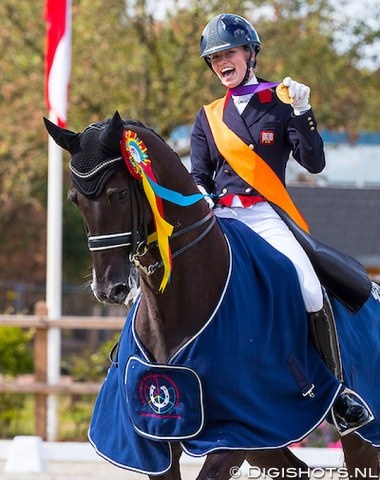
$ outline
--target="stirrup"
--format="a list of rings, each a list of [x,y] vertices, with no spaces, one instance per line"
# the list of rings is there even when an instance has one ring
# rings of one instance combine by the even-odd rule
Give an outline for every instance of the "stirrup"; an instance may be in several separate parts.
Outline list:
[[[338,420],[335,415],[334,408],[333,406],[330,411],[333,422],[340,436],[344,436],[349,434],[361,428],[371,422],[375,418],[371,410],[368,405],[358,393],[352,390],[347,387],[338,394],[340,395],[344,393],[348,393],[355,398],[357,402],[366,408],[369,414],[369,418],[365,421],[359,425],[353,427],[349,427]]]

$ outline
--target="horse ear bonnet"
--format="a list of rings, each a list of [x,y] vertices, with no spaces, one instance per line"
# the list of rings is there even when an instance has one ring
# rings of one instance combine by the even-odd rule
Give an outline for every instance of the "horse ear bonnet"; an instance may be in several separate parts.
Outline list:
[[[99,133],[105,128],[106,124],[102,124],[94,123],[87,127],[80,136],[80,151],[73,155],[70,162],[70,171],[71,179],[74,184],[82,194],[88,197],[98,197],[100,194],[105,184],[112,174],[121,169],[124,165],[122,156],[120,154],[120,150],[112,152],[100,144]]]
[[[144,126],[140,121],[128,120],[123,121],[118,112],[115,112],[113,117],[103,122],[98,122],[90,124],[79,136],[80,147],[79,151],[73,154],[70,164],[71,179],[74,184],[83,195],[95,198],[99,196],[103,189],[107,181],[117,170],[121,170],[125,168],[125,162],[121,153],[121,142],[124,129],[133,125]]]
[[[70,164],[71,179],[80,192],[87,197],[95,197],[99,196],[106,182],[116,171],[124,168],[124,161],[121,155],[120,144],[125,126],[123,121],[117,111],[112,118],[105,121],[89,125],[80,135],[80,148],[78,152],[73,154]]]
[[[144,124],[138,121],[132,120],[127,120],[123,121],[118,112],[116,111],[112,118],[108,119],[103,122],[96,122],[91,124],[81,133],[76,133],[58,126],[44,118],[45,125],[49,133],[58,145],[71,153],[70,170],[71,179],[73,183],[83,195],[95,198],[99,196],[107,181],[116,171],[125,168],[125,163],[121,153],[121,142],[124,129],[130,126],[138,126],[146,128]],[[147,129],[154,133],[153,129]]]

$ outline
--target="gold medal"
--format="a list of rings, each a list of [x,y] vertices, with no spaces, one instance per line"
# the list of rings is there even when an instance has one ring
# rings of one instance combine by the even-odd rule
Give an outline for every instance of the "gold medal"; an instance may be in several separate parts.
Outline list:
[[[276,89],[276,93],[278,97],[282,102],[286,104],[290,104],[292,103],[294,99],[289,96],[288,87],[287,87],[282,83],[281,83],[277,85]]]

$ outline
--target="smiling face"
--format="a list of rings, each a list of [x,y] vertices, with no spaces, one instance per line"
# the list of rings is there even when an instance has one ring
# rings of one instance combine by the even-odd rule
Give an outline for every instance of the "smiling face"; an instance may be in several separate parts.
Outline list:
[[[218,52],[211,55],[210,56],[211,67],[220,80],[222,84],[228,88],[232,88],[238,86],[243,80],[246,74],[247,68],[247,61],[249,58],[250,52],[246,48],[239,46]],[[254,74],[253,69],[251,68],[248,80],[250,80]]]

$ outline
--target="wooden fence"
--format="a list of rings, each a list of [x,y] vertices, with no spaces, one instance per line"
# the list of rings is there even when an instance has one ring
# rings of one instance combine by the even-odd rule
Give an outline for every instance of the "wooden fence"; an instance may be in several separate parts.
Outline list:
[[[97,394],[102,384],[90,382],[62,382],[52,385],[47,383],[48,360],[47,351],[47,341],[49,328],[81,330],[120,330],[125,322],[125,317],[77,317],[65,316],[57,320],[48,320],[44,301],[36,305],[35,315],[0,315],[0,326],[16,326],[22,328],[35,328],[34,343],[34,376],[32,382],[25,382],[16,377],[14,380],[0,380],[0,393],[8,392],[15,393],[31,393],[35,395],[35,434],[46,440],[47,436],[47,396],[51,394],[67,394],[71,395],[84,394]]]

